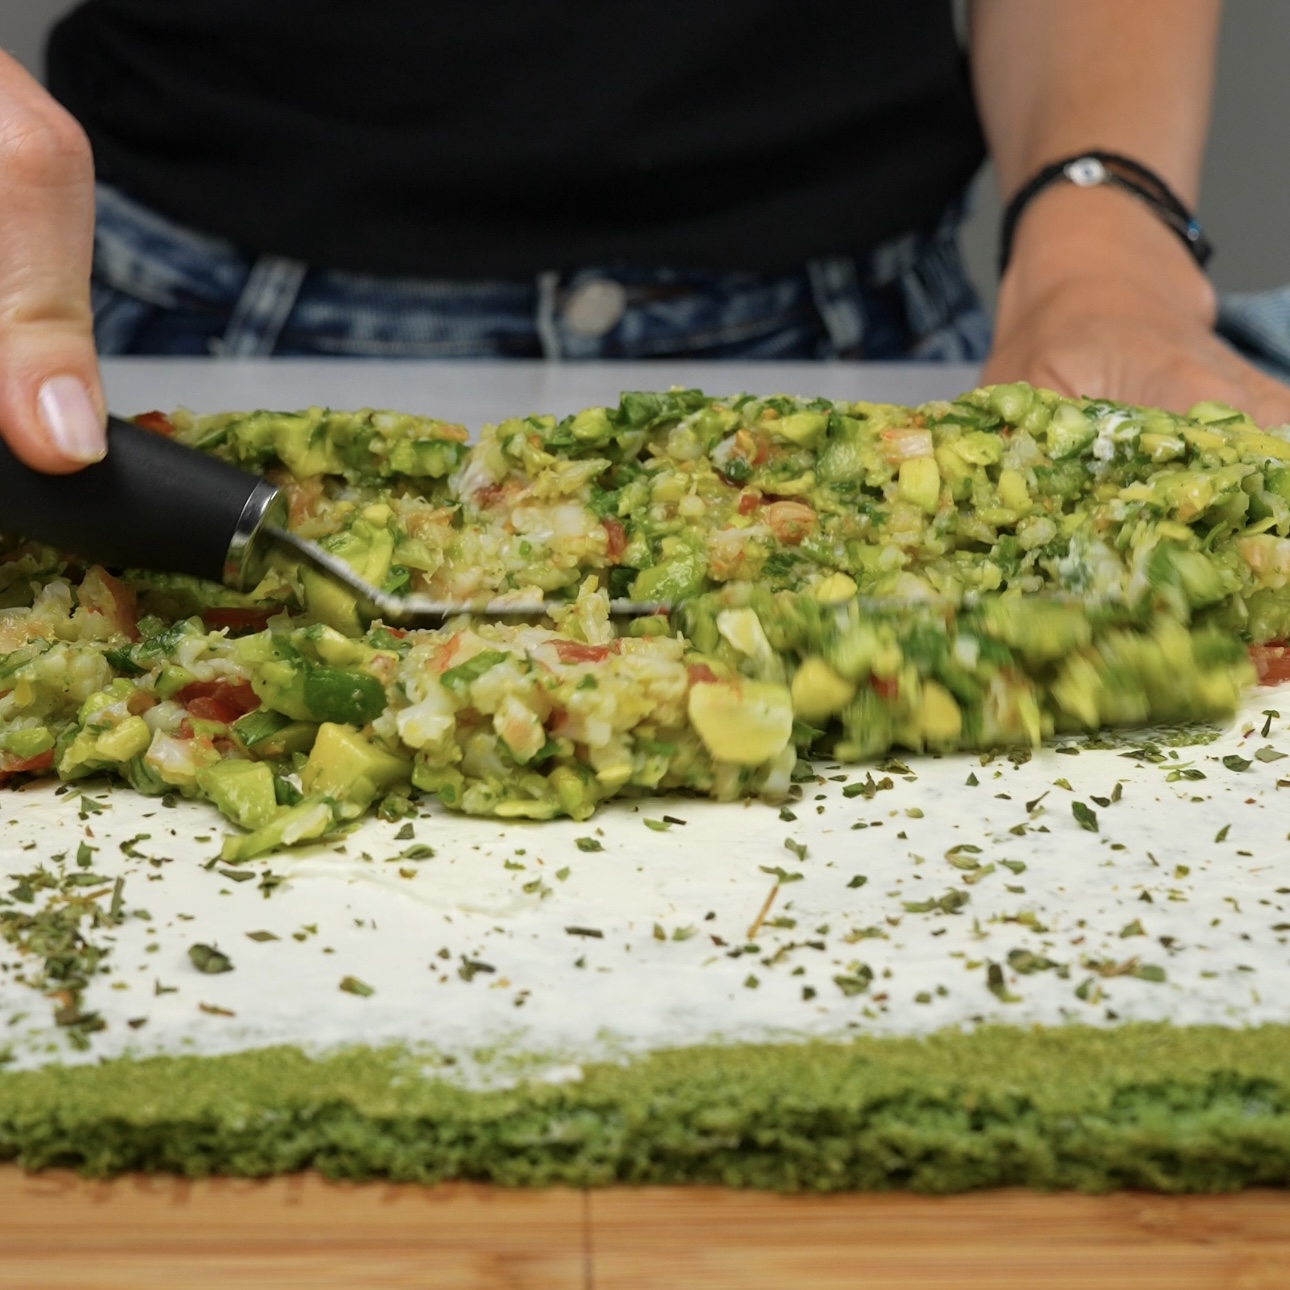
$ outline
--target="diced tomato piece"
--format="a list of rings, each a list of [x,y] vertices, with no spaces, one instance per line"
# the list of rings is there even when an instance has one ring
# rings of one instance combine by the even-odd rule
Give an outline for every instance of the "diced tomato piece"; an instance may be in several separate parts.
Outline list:
[[[716,683],[720,680],[705,663],[690,664],[687,669],[689,680],[691,686],[708,683]]]
[[[214,698],[197,697],[188,706],[189,715],[200,720],[230,724],[242,715],[237,709]]]
[[[884,702],[894,702],[898,696],[899,690],[898,678],[892,677],[882,678],[875,676],[871,676],[869,682],[871,688]]]
[[[758,509],[763,499],[756,491],[746,491],[741,494],[736,511],[741,515],[747,515]]]
[[[201,611],[201,617],[206,626],[213,629],[227,629],[231,631],[263,631],[270,617],[280,612],[280,607],[269,608],[231,607],[209,607]]]
[[[174,732],[173,737],[180,740],[186,740],[194,738],[195,733],[188,719],[184,718]]]
[[[173,697],[179,702],[187,706],[194,698],[217,697],[239,708],[243,714],[259,706],[259,701],[248,682],[240,680],[236,681],[218,680],[214,681],[195,681],[177,692]]]
[[[1258,677],[1259,683],[1266,686],[1274,686],[1290,680],[1290,648],[1283,644],[1251,645],[1249,652]]]
[[[615,564],[619,562],[626,548],[627,543],[625,527],[615,519],[607,518],[601,521],[606,533],[606,552],[608,560]]]
[[[599,662],[604,660],[610,652],[610,645],[593,645],[571,640],[555,640],[553,644],[560,662],[567,663]]]
[[[195,682],[177,692],[174,698],[184,706],[192,718],[229,724],[260,706],[260,702],[248,682],[213,681],[209,682]]]
[[[43,772],[53,768],[54,752],[52,748],[34,756],[21,758],[6,755],[0,758],[0,783],[11,776],[18,774]]]
[[[142,428],[169,438],[175,434],[175,426],[167,415],[159,411],[152,411],[137,415],[134,419],[134,423]]]

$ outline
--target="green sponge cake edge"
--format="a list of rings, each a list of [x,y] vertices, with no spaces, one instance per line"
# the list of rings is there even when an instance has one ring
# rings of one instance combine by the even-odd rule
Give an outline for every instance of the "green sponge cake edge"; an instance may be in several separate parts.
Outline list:
[[[910,1190],[947,1193],[989,1186],[1212,1192],[1290,1182],[1290,1026],[1228,1029],[1130,1023],[1113,1029],[992,1027],[916,1038],[857,1038],[849,1042],[695,1047],[583,1067],[581,1077],[560,1083],[527,1079],[506,1088],[470,1089],[445,1079],[431,1060],[401,1050],[349,1049],[315,1059],[287,1046],[209,1057],[160,1057],[0,1074],[0,1157],[32,1170],[60,1166],[103,1177],[131,1170],[259,1176],[314,1169],[331,1178],[433,1182],[463,1178],[516,1186],[707,1183],[785,1191]]]

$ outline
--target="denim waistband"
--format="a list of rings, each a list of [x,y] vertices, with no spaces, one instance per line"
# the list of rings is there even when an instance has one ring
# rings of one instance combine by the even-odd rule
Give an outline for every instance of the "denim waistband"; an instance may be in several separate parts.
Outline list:
[[[515,280],[465,280],[383,277],[311,266],[282,256],[251,254],[231,243],[177,224],[109,186],[99,186],[93,281],[96,337],[101,353],[467,358],[544,357],[550,359],[714,358],[775,359],[845,358],[980,361],[988,345],[989,327],[962,265],[957,236],[963,208],[956,203],[930,233],[908,234],[861,253],[821,257],[786,273],[722,272],[626,264],[592,265]]]

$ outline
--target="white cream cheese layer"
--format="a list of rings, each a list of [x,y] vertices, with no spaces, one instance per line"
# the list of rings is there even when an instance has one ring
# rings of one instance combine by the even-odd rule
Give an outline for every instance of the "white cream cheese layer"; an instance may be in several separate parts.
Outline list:
[[[111,951],[83,1001],[107,1023],[79,1052],[52,1019],[57,1004],[21,982],[39,965],[0,940],[0,1045],[18,1068],[129,1055],[215,1053],[289,1042],[315,1052],[346,1044],[400,1044],[453,1059],[447,1069],[470,1081],[514,1079],[517,1068],[563,1080],[587,1060],[703,1042],[925,1032],[992,1021],[1023,1025],[1151,1019],[1241,1025],[1290,1019],[1290,757],[1290,690],[1259,690],[1236,725],[1209,743],[1173,745],[1132,734],[1099,751],[1074,740],[1024,756],[913,758],[887,769],[821,764],[786,809],[662,798],[614,804],[587,823],[511,824],[464,818],[427,804],[411,827],[373,821],[338,842],[252,864],[245,882],[216,862],[223,823],[204,805],[173,805],[92,783],[85,789],[100,812],[82,811],[80,793],[42,785],[0,795],[0,894],[16,909],[39,910],[44,893],[25,903],[16,877],[44,866],[72,873],[82,841],[105,890],[123,876],[122,921],[89,934]],[[232,960],[232,971],[202,974],[187,953],[196,944],[215,946]]]

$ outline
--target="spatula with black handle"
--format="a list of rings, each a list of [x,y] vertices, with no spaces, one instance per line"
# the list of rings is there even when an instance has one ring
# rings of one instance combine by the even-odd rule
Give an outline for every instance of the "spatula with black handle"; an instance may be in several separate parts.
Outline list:
[[[259,582],[272,548],[283,549],[345,585],[365,608],[389,621],[411,626],[436,626],[463,612],[503,618],[539,617],[557,606],[551,602],[444,602],[421,596],[396,597],[364,582],[344,561],[286,529],[286,494],[261,478],[119,418],[108,417],[106,458],[68,475],[47,475],[24,465],[0,441],[0,530],[16,533],[105,566],[186,574],[247,592]],[[609,612],[619,617],[637,617],[668,611],[665,604],[612,600]]]

